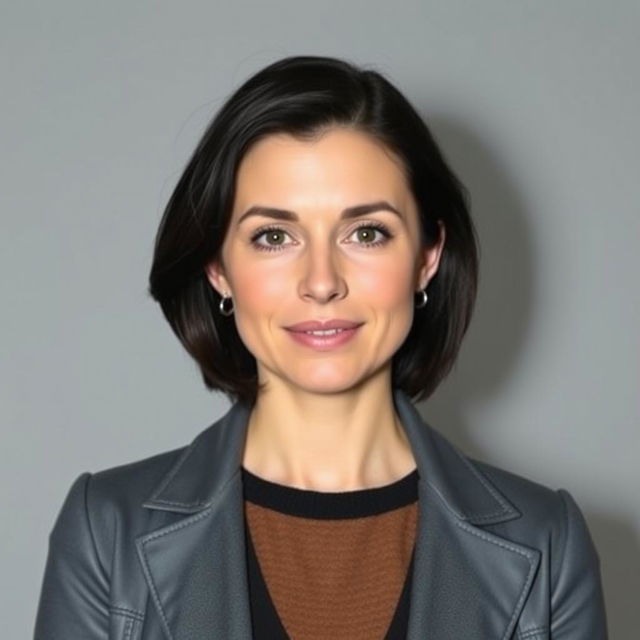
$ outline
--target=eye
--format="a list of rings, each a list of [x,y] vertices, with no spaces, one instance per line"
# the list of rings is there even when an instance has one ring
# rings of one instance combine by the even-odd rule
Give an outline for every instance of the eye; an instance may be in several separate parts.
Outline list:
[[[387,243],[393,235],[385,225],[379,222],[362,224],[352,231],[351,235],[358,233],[366,241],[356,244],[361,244],[366,248],[382,246]],[[289,234],[283,229],[276,226],[268,226],[257,230],[251,237],[251,243],[256,249],[264,251],[280,251],[287,245],[277,241],[276,244],[262,244],[257,241],[264,235],[269,241],[280,238]],[[372,241],[375,236],[375,232],[381,234],[384,238]],[[366,232],[361,233],[362,230],[366,230]],[[374,229],[374,233],[370,232]]]
[[[251,238],[251,243],[257,250],[276,251],[281,250],[282,244],[278,243],[274,245],[268,244],[267,245],[258,243],[257,240],[264,235],[271,240],[275,238],[281,237],[288,234],[282,228],[274,226],[268,226],[270,227],[259,228]]]
[[[367,230],[367,233],[360,234],[361,239],[363,236],[368,240],[362,244],[367,247],[377,247],[386,244],[393,235],[384,224],[376,222],[377,223],[366,223],[362,224],[355,229],[352,234],[358,233],[362,230]],[[371,228],[383,236],[383,239],[374,241],[369,240],[375,236],[375,233],[370,233]]]

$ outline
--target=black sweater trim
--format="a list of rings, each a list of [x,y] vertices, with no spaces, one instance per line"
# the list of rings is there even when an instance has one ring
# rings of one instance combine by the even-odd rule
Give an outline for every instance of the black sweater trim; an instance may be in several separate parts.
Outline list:
[[[252,503],[294,516],[323,519],[338,519],[355,518],[379,514],[411,504],[418,500],[418,484],[419,474],[417,468],[399,480],[384,486],[343,492],[322,492],[297,488],[269,481],[252,473],[242,465],[241,467],[244,495],[245,499]]]

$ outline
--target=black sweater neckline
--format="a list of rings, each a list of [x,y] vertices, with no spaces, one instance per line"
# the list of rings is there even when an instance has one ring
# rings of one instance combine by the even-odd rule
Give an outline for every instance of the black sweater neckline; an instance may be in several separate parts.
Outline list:
[[[375,515],[405,506],[418,500],[418,484],[419,474],[417,468],[397,481],[378,487],[338,492],[323,492],[297,488],[270,481],[258,476],[241,466],[244,496],[245,500],[286,514],[309,518],[332,519],[354,518]]]

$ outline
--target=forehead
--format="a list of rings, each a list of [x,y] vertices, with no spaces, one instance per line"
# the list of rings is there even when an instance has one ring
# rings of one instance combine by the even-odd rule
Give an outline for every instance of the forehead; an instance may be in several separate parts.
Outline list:
[[[302,206],[311,199],[321,199],[323,204],[334,198],[339,207],[354,198],[395,198],[398,202],[406,198],[408,186],[401,160],[378,140],[366,133],[344,128],[334,128],[312,140],[301,140],[287,134],[273,134],[261,139],[250,148],[241,161],[236,178],[236,209],[253,203],[255,199],[280,201],[285,200],[293,206],[298,199]]]

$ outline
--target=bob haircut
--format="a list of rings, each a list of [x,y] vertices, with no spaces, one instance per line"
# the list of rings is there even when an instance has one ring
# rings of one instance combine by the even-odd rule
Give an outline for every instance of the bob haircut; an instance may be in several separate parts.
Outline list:
[[[149,293],[161,306],[163,314],[180,341],[199,366],[206,388],[224,392],[231,400],[254,404],[259,390],[256,360],[241,340],[234,321],[219,313],[220,296],[207,279],[204,267],[213,260],[218,260],[229,225],[234,201],[236,173],[242,158],[252,144],[269,134],[284,133],[303,141],[314,139],[333,126],[348,127],[375,137],[402,160],[404,171],[418,206],[422,247],[432,246],[438,238],[438,220],[443,222],[446,233],[439,269],[428,284],[429,303],[423,308],[415,308],[413,323],[405,341],[392,358],[392,384],[418,400],[428,397],[451,370],[471,318],[477,290],[479,249],[476,231],[468,210],[466,189],[449,168],[427,126],[406,98],[377,71],[334,58],[315,56],[292,56],[276,61],[249,78],[225,102],[206,129],[168,201],[157,232],[149,282]]]

